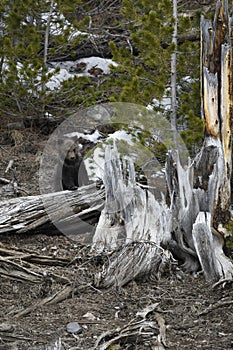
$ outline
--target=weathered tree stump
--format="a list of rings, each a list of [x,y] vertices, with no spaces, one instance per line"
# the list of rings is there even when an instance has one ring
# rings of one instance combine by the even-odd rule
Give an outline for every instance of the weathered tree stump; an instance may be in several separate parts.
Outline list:
[[[202,114],[205,121],[205,138],[203,146],[200,152],[193,161],[187,160],[186,164],[181,164],[178,151],[169,151],[166,166],[166,177],[170,204],[158,203],[151,192],[143,190],[135,184],[131,163],[128,168],[129,177],[126,181],[123,175],[123,169],[116,154],[111,154],[107,150],[105,176],[106,204],[97,227],[93,242],[95,247],[99,246],[103,249],[113,249],[129,242],[140,242],[140,247],[135,257],[134,250],[127,250],[127,254],[119,254],[111,261],[108,269],[101,277],[101,283],[106,286],[113,282],[113,273],[117,284],[121,285],[125,283],[127,275],[139,276],[142,272],[138,263],[139,256],[143,256],[143,273],[146,273],[145,265],[151,273],[151,265],[156,272],[162,260],[154,258],[162,255],[159,248],[163,247],[172,252],[176,258],[182,261],[184,270],[190,272],[195,272],[201,267],[207,280],[216,280],[222,278],[233,278],[233,264],[225,255],[223,251],[224,237],[224,226],[228,223],[229,219],[231,164],[231,126],[233,97],[232,90],[232,31],[227,0],[217,1],[214,23],[201,18],[201,37],[202,53],[201,62],[202,98]],[[146,246],[149,242],[157,245],[158,249],[153,251],[153,259]]]

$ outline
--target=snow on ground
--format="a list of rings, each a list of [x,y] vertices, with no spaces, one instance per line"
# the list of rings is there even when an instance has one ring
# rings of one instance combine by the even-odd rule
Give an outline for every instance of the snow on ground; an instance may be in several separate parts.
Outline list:
[[[45,25],[50,21],[49,26],[49,34],[52,35],[61,35],[63,34],[65,30],[69,29],[73,32],[74,29],[70,22],[66,20],[66,19],[63,14],[57,12],[55,8],[50,15],[49,11],[42,14],[42,19]]]
[[[43,20],[45,26],[49,25],[49,34],[54,36],[59,35],[63,35],[65,30],[69,30],[70,31],[69,40],[68,38],[69,42],[73,38],[80,35],[84,36],[94,36],[94,35],[84,32],[82,32],[78,30],[69,22],[63,14],[59,12],[57,3],[55,1],[51,12],[44,12],[42,15],[42,22]]]
[[[46,85],[49,89],[53,90],[55,89],[59,89],[62,82],[74,77],[75,76],[93,76],[89,71],[93,68],[97,68],[101,70],[101,74],[110,74],[110,65],[116,66],[117,63],[110,59],[106,59],[98,57],[89,57],[87,58],[83,58],[75,61],[53,62],[49,63],[54,67],[49,69],[49,73],[54,72],[56,67],[60,68],[59,72],[54,74],[54,75]],[[75,72],[75,68],[82,63],[86,65],[85,69],[81,72]]]
[[[159,108],[163,110],[164,111],[171,111],[171,89],[169,88],[167,89],[166,89],[163,97],[159,100],[154,98],[151,103],[147,106],[147,109],[152,110],[155,108]]]
[[[164,96],[163,98],[159,100],[155,99],[154,98],[151,105],[148,105],[152,107],[150,108],[148,109],[153,109],[155,107],[160,108],[165,111],[170,111],[171,109],[171,97],[167,96]]]
[[[109,74],[111,65],[115,66],[118,64],[110,59],[106,59],[98,57],[87,57],[89,58],[84,58],[74,61],[54,62],[50,62],[51,67],[48,69],[48,73],[54,73],[54,74],[46,84],[46,87],[51,90],[59,89],[62,82],[74,77],[75,76],[91,76],[93,75],[89,72],[92,68],[96,68],[101,70],[100,74]],[[23,81],[25,78],[22,73],[23,66],[19,61],[16,66],[18,73],[19,79]],[[81,63],[85,63],[86,67],[81,73],[75,72],[75,67]],[[9,69],[9,66],[7,62],[4,62],[2,69],[5,71]],[[60,68],[59,72],[55,73],[55,70],[56,66]],[[40,74],[37,79],[39,86],[41,79]]]
[[[97,143],[100,138],[102,138],[102,136],[97,129],[96,131],[95,129],[94,133],[90,134],[87,134],[79,132],[74,132],[66,134],[64,136],[72,138],[73,137],[82,138],[94,143]]]
[[[129,145],[133,145],[132,136],[133,135],[131,135],[124,130],[119,130],[115,132],[111,134],[109,134],[108,138],[107,136],[107,141],[112,140],[122,140],[126,141]]]
[[[159,108],[164,111],[171,111],[171,89],[170,87],[166,89],[165,88],[164,96],[160,99],[153,99],[151,103],[147,106],[147,109],[152,110],[156,107],[157,108]],[[182,86],[185,85],[189,86],[193,83],[197,81],[197,79],[195,79],[189,76],[184,76],[181,81],[181,85],[177,85],[177,90],[178,92],[182,91]]]
[[[73,75],[69,73],[66,69],[60,69],[60,71],[50,78],[50,80],[46,83],[46,87],[50,89],[51,90],[59,89],[62,82],[68,80],[68,79],[73,77]],[[50,73],[56,70],[52,68],[52,69],[49,70],[49,74]]]
[[[59,67],[63,69],[63,68],[69,71],[74,67],[81,63],[85,63],[87,65],[86,66],[85,70],[81,73],[75,73],[79,76],[90,76],[91,74],[87,71],[94,67],[98,67],[98,68],[102,69],[104,74],[109,74],[110,72],[110,67],[108,66],[112,65],[116,66],[118,64],[117,63],[110,59],[103,58],[99,57],[89,57],[85,58],[79,59],[75,61],[53,62],[50,63],[55,67]]]

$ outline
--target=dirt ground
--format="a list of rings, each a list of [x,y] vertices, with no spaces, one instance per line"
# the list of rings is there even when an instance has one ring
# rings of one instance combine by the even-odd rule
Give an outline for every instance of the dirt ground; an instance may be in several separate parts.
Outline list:
[[[166,276],[162,276],[160,280],[134,281],[122,288],[100,289],[94,287],[93,282],[95,273],[102,268],[103,260],[94,258],[89,246],[84,246],[63,236],[37,233],[33,235],[29,233],[22,235],[5,234],[0,236],[0,259],[5,258],[43,277],[33,283],[28,280],[22,281],[22,276],[18,273],[10,278],[4,264],[0,264],[0,295],[1,299],[0,318],[0,350],[60,350],[122,349],[133,350],[154,350],[167,348],[172,350],[193,349],[203,349],[228,350],[233,349],[233,295],[232,282],[214,286],[206,283],[202,275],[195,276],[183,274],[177,266],[176,273]],[[11,180],[11,173],[4,173],[10,159],[15,160],[16,172],[20,187],[30,195],[39,193],[38,184],[39,157],[47,138],[46,136],[41,137],[29,130],[19,131],[17,140],[11,139],[0,130],[1,135],[0,160],[0,176]],[[78,333],[70,333],[66,326],[71,322],[77,322],[81,328]],[[141,316],[136,313],[148,310],[148,306],[153,308],[145,317],[145,322],[141,324]],[[32,257],[45,256],[55,259],[43,262]],[[11,251],[19,253],[10,257],[5,253]],[[65,296],[59,300],[56,296],[63,291]]]

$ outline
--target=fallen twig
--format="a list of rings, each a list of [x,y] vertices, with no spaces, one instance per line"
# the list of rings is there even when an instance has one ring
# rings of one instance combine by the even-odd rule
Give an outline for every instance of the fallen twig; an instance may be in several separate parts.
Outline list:
[[[21,281],[25,281],[33,283],[40,283],[44,277],[42,273],[38,273],[31,271],[30,270],[19,265],[14,262],[10,261],[6,258],[0,257],[0,275],[1,277],[13,279]]]
[[[149,337],[153,340],[159,348],[164,349],[164,346],[166,346],[165,321],[160,315],[159,313],[155,312],[155,317],[157,322],[151,321],[146,320],[147,315],[155,310],[159,303],[155,303],[140,311],[136,315],[136,319],[131,320],[127,325],[121,328],[119,327],[116,329],[111,331],[103,332],[98,338],[93,349],[91,350],[105,350],[115,343],[119,342],[123,339],[132,337],[134,336],[139,338],[142,337],[144,338]],[[111,338],[106,341],[102,343],[105,338]],[[138,321],[138,317],[143,318]],[[157,324],[159,325],[159,331],[157,325]]]
[[[209,305],[206,309],[199,313],[198,316],[202,316],[207,314],[215,310],[224,306],[228,306],[233,304],[233,300],[227,300],[221,301],[221,300],[217,302],[217,303]]]
[[[56,304],[68,298],[72,295],[73,291],[73,287],[71,286],[66,286],[66,287],[50,296],[43,299],[37,303],[28,307],[27,308],[20,311],[17,311],[13,310],[7,314],[18,318],[26,315],[30,313],[39,307],[40,307],[44,305],[49,305]]]

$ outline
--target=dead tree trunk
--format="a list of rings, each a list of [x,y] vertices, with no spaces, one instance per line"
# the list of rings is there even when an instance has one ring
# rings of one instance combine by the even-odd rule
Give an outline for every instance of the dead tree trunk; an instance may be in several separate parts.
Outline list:
[[[205,123],[205,140],[201,151],[193,161],[187,160],[187,164],[181,164],[178,151],[170,151],[167,158],[166,171],[167,184],[170,201],[169,206],[164,203],[158,203],[150,192],[145,192],[134,183],[132,165],[128,167],[129,179],[125,180],[123,168],[116,155],[107,153],[105,174],[106,202],[105,208],[101,215],[94,238],[94,247],[114,249],[124,242],[124,246],[112,259],[109,267],[99,279],[99,283],[105,286],[115,283],[122,285],[131,278],[153,271],[157,273],[161,267],[167,252],[171,251],[176,258],[182,261],[184,270],[190,272],[194,272],[201,268],[207,280],[216,280],[222,278],[233,278],[233,264],[224,254],[223,250],[224,236],[224,226],[229,222],[230,187],[231,167],[231,125],[233,96],[232,91],[232,34],[231,21],[229,17],[227,0],[217,1],[214,23],[202,18],[201,23],[201,47],[202,112]],[[136,242],[140,242],[140,248],[135,248]],[[133,246],[128,244],[134,242]]]
[[[109,147],[106,148],[105,157],[104,181],[106,194],[105,207],[102,212],[93,239],[93,248],[98,251],[108,250],[110,251],[115,250],[108,268],[103,274],[98,275],[95,282],[97,286],[108,287],[113,284],[121,286],[133,279],[137,277],[148,275],[154,275],[158,276],[164,268],[172,259],[171,254],[162,247],[171,239],[171,221],[170,210],[163,200],[160,204],[151,192],[143,189],[135,183],[135,175],[133,162],[125,157],[121,163],[117,149]]]
[[[97,190],[95,183],[87,186],[81,187],[75,191],[65,191],[34,196],[14,198],[0,202],[0,233],[8,233],[41,232],[61,232],[70,235],[77,235],[87,232],[87,225],[91,228],[93,224],[97,222],[101,211],[103,207],[105,193],[103,189]],[[81,237],[76,238],[77,240]]]

